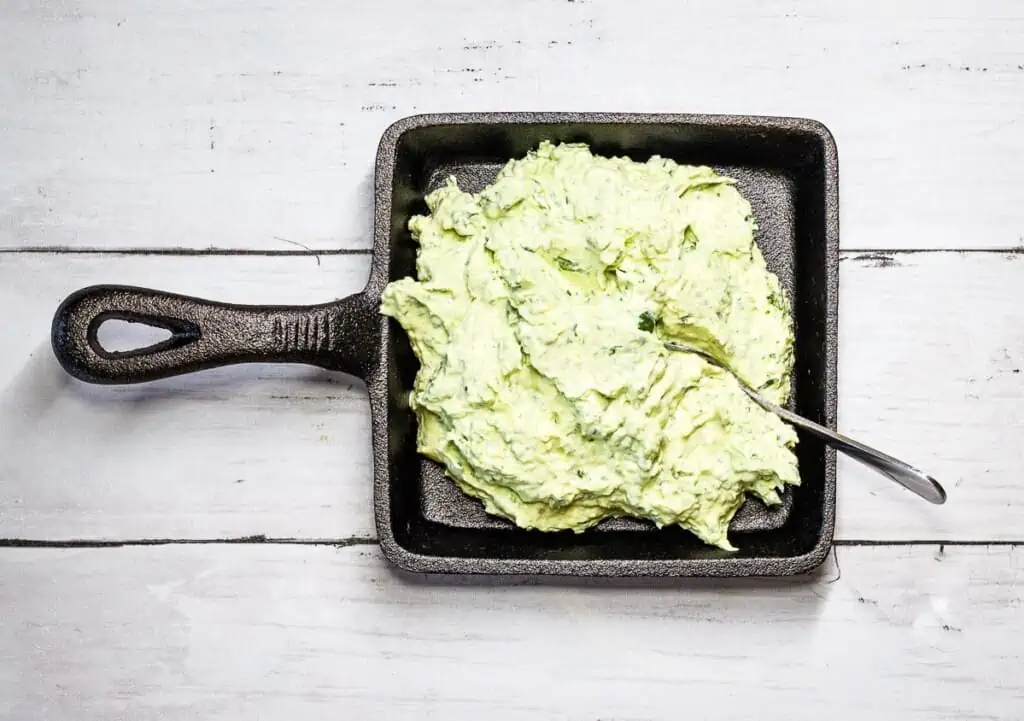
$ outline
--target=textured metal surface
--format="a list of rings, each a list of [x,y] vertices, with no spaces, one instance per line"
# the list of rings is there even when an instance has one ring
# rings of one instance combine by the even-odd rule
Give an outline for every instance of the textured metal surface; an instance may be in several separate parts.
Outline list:
[[[402,331],[378,312],[380,294],[389,281],[414,272],[415,245],[406,228],[409,216],[424,211],[423,195],[451,172],[465,189],[480,190],[507,159],[520,156],[543,139],[589,142],[596,153],[645,159],[655,153],[683,162],[709,164],[738,179],[741,191],[751,200],[760,228],[757,240],[767,260],[794,298],[796,340],[793,406],[802,414],[835,429],[837,380],[838,224],[837,154],[830,133],[818,122],[800,119],[731,116],[503,113],[418,116],[398,121],[383,134],[376,159],[373,263],[365,290],[337,302],[304,308],[228,305],[138,288],[94,285],[69,297],[55,314],[52,335],[54,351],[68,373],[92,383],[133,383],[240,362],[300,362],[351,373],[366,380],[372,414],[375,516],[381,548],[393,563],[410,571],[452,573],[506,573],[629,576],[718,576],[791,575],[820,565],[830,549],[835,517],[835,453],[811,438],[802,438],[798,450],[802,483],[777,510],[748,502],[732,525],[740,551],[732,554],[705,546],[686,531],[619,519],[585,534],[529,532],[483,514],[478,504],[457,492],[438,466],[422,459],[415,450],[415,418],[403,401],[419,366]],[[143,322],[171,330],[172,338],[149,348],[118,354],[101,349],[96,331],[107,318]]]
[[[410,214],[424,211],[422,197],[451,173],[471,192],[485,187],[508,158],[520,156],[543,139],[589,142],[597,153],[645,158],[658,153],[682,162],[708,164],[738,179],[741,191],[751,202],[760,227],[757,239],[767,261],[793,296],[797,339],[797,367],[794,376],[794,407],[804,414],[835,428],[838,288],[838,233],[837,154],[830,132],[814,120],[724,116],[512,113],[421,116],[401,120],[386,131],[378,152],[374,274],[379,283],[413,273],[414,245],[404,226]],[[412,571],[455,573],[503,573],[632,576],[646,575],[731,576],[798,574],[822,563],[830,548],[835,514],[835,453],[812,438],[802,438],[799,449],[803,487],[787,493],[783,507],[771,509],[749,502],[733,522],[739,553],[730,554],[706,547],[685,531],[620,519],[583,534],[529,532],[483,513],[478,503],[457,491],[438,466],[415,454],[415,418],[400,400],[411,385],[417,365],[403,333],[394,322],[385,322],[379,365],[368,380],[374,417],[376,522],[382,547],[389,560]]]
[[[378,326],[376,311],[379,301],[362,293],[331,303],[305,307],[232,305],[136,287],[104,285],[87,287],[69,296],[56,311],[50,339],[57,359],[68,373],[83,381],[101,384],[138,383],[235,363],[266,362],[304,363],[365,377],[376,355]],[[121,352],[106,351],[98,341],[99,327],[108,319],[148,324],[171,331],[171,338],[149,347]]]

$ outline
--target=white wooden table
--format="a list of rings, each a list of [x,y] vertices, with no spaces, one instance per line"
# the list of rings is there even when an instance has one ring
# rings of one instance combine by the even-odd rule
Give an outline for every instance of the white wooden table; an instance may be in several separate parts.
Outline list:
[[[0,717],[7,719],[727,719],[1021,719],[1024,711],[1024,336],[1024,4],[1013,0],[642,2],[551,0],[497,4],[471,0],[64,2],[7,1],[0,3],[0,579]],[[932,508],[854,464],[841,462],[837,553],[811,581],[623,583],[558,580],[439,580],[396,574],[379,557],[372,525],[367,401],[358,382],[303,367],[238,367],[136,387],[91,388],[65,378],[48,350],[49,317],[64,295],[94,281],[138,284],[237,302],[315,302],[361,288],[368,268],[372,160],[381,131],[400,116],[421,112],[508,109],[724,112],[810,116],[831,126],[840,150],[842,214],[840,428],[928,468],[948,484],[949,505]]]

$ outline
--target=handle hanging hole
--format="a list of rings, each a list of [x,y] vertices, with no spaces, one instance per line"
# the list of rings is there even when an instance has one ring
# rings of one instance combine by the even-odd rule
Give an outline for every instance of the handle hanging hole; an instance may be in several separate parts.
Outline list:
[[[168,317],[161,317],[129,312],[111,311],[97,314],[88,327],[87,339],[94,352],[101,357],[109,359],[145,356],[183,346],[199,338],[200,334],[199,328],[192,323]],[[104,330],[105,341],[100,339],[100,330]]]
[[[102,322],[97,329],[97,339],[101,348],[108,353],[112,354],[144,351],[160,344],[165,343],[171,339],[173,335],[172,331],[168,328],[152,325],[142,322],[134,322],[121,319],[110,318]]]

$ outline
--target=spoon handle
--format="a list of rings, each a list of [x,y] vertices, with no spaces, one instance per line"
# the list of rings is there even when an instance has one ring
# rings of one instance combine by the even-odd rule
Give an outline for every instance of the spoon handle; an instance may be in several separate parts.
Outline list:
[[[902,461],[811,421],[769,401],[740,382],[741,388],[759,405],[790,423],[823,439],[838,450],[883,474],[905,488],[934,504],[943,504],[946,500],[946,493],[942,486],[932,477]]]

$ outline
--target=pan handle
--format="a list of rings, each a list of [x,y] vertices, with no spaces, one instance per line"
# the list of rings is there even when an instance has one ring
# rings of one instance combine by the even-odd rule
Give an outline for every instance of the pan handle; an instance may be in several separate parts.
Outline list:
[[[331,303],[302,307],[222,304],[196,298],[129,286],[100,285],[85,288],[69,296],[56,311],[52,327],[52,345],[57,359],[68,373],[83,381],[100,384],[138,383],[230,364],[256,362],[311,364],[365,378],[374,361],[380,324],[376,306],[363,291]],[[98,341],[99,326],[112,319],[145,324],[171,331],[171,338],[147,347],[125,351],[108,351]]]

